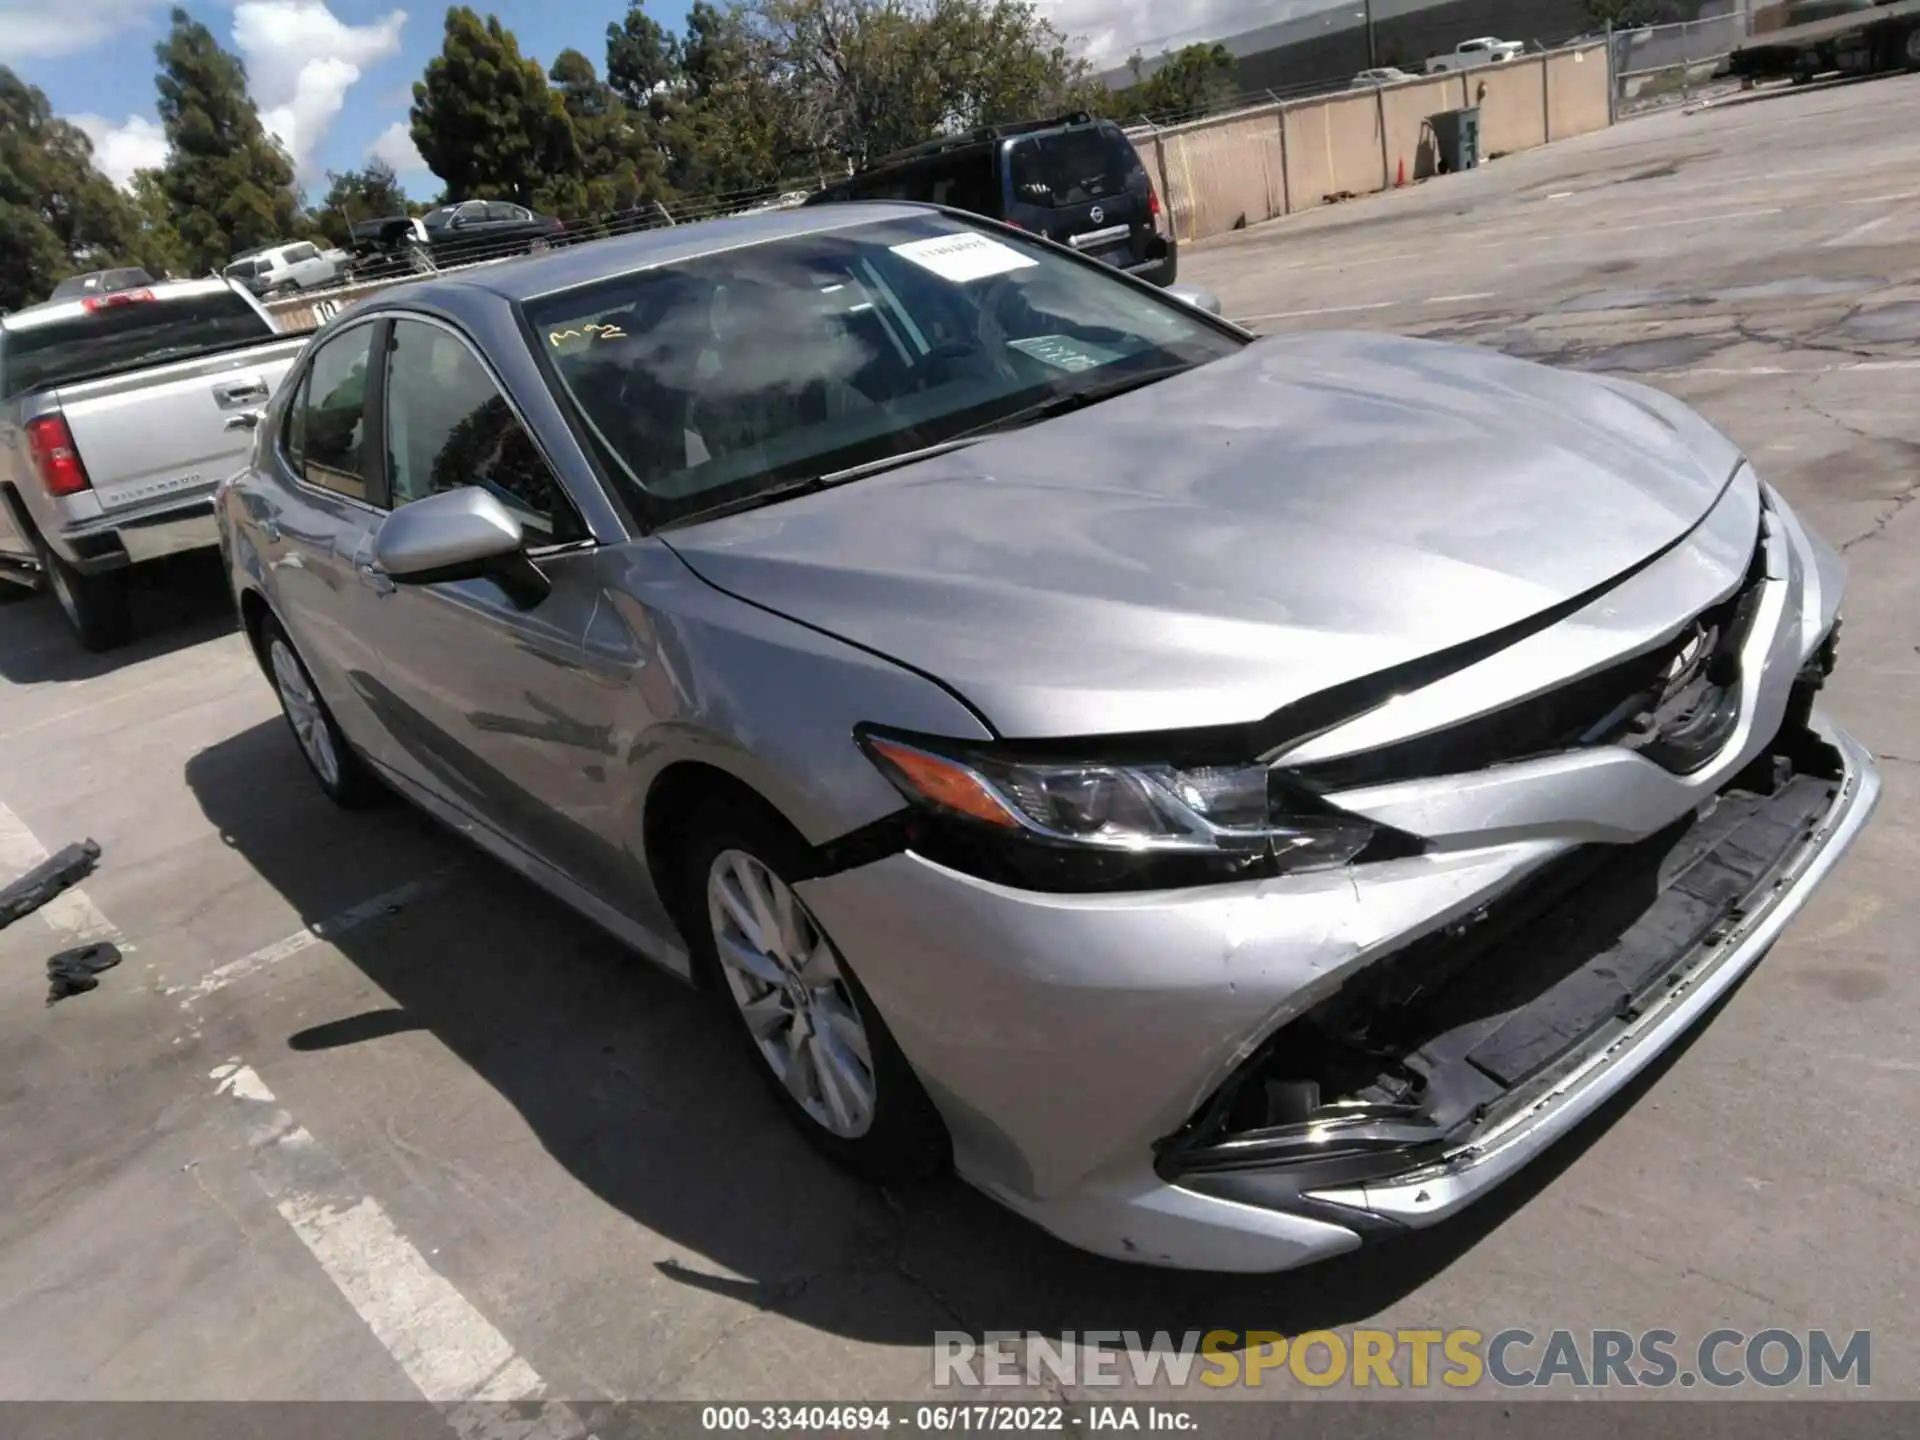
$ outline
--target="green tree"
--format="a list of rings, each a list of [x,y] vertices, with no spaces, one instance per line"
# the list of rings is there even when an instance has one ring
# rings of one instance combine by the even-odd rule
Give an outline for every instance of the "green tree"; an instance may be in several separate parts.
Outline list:
[[[171,148],[161,183],[188,263],[196,270],[212,270],[238,251],[291,238],[304,230],[291,161],[264,129],[248,92],[245,68],[240,59],[221,48],[207,28],[176,6],[167,37],[156,46],[159,114]]]
[[[431,170],[445,182],[449,200],[488,198],[533,205],[538,193],[581,175],[581,160],[576,137],[561,94],[550,87],[539,63],[522,56],[516,37],[491,14],[484,21],[468,6],[453,6],[446,13],[442,52],[428,63],[423,79],[414,84],[410,115],[412,139]]]
[[[351,224],[379,218],[411,214],[409,201],[392,166],[380,159],[373,159],[360,169],[328,173],[328,189],[313,216],[314,225],[331,245],[344,247],[351,241]]]
[[[1656,19],[1661,8],[1657,0],[1586,0],[1586,9],[1590,23],[1596,28],[1637,26],[1646,24]]]
[[[1160,121],[1196,118],[1228,106],[1238,94],[1236,61],[1224,44],[1193,44],[1163,55],[1161,62],[1151,75],[1143,75],[1144,59],[1137,51],[1128,61],[1136,83],[1114,94],[1105,107],[1108,113],[1126,117],[1143,116]]]
[[[1066,37],[1040,15],[1031,0],[754,0],[751,30],[765,54],[762,71],[779,77],[788,102],[783,121],[798,126],[799,148],[838,155],[856,164],[937,134],[1003,120],[1053,114],[1084,104],[1092,93],[1088,67],[1069,52]]]
[[[579,180],[567,177],[564,188],[547,197],[545,203],[567,218],[629,210],[664,193],[664,158],[655,140],[649,110],[633,108],[613,87],[600,79],[590,59],[577,50],[562,50],[549,73],[572,125],[580,157]]]
[[[628,11],[620,22],[608,25],[606,36],[607,85],[634,111],[649,111],[665,101],[665,92],[679,82],[682,76],[680,48],[674,37],[646,12],[643,0],[630,0]],[[703,4],[695,8],[709,9]]]
[[[91,144],[78,128],[54,116],[45,94],[0,66],[0,307],[11,309],[41,301],[57,281],[74,272],[137,261],[138,224],[131,203],[93,166]]]
[[[139,232],[134,244],[134,254],[141,266],[157,277],[165,275],[186,279],[193,271],[174,220],[171,204],[166,194],[164,172],[160,169],[142,169],[133,175],[131,183],[132,200]]]

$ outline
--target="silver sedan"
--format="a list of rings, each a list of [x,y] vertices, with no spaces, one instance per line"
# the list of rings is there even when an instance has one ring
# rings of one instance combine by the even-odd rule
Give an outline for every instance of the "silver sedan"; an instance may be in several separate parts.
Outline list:
[[[1843,568],[1725,436],[1654,389],[1380,334],[1249,335],[1207,311],[1019,232],[929,207],[848,204],[659,231],[389,290],[328,325],[262,417],[249,469],[222,490],[223,542],[243,622],[320,786],[346,806],[395,790],[713,996],[735,1016],[741,1054],[822,1150],[874,1178],[945,1166],[1077,1246],[1139,1262],[1240,1271],[1280,1270],[1452,1214],[1546,1148],[1681,1034],[1763,954],[1865,823],[1880,788],[1873,762],[1815,703],[1836,654]]]

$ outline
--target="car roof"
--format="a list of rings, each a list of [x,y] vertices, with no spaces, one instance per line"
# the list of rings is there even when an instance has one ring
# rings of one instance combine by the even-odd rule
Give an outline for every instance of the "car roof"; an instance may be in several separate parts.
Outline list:
[[[356,314],[387,308],[432,308],[462,292],[480,291],[516,303],[593,284],[639,270],[803,235],[827,233],[860,225],[939,212],[938,207],[892,202],[851,202],[831,206],[773,211],[652,229],[452,273],[442,278],[413,282],[385,294],[375,294]]]

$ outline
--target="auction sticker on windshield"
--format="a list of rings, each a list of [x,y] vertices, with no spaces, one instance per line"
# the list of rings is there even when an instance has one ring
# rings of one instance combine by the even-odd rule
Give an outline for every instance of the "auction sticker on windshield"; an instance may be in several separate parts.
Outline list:
[[[987,236],[976,234],[960,234],[927,238],[889,247],[900,257],[954,283],[964,283],[1034,266],[1038,262]]]
[[[1120,351],[1078,341],[1059,334],[1007,341],[1008,346],[1055,368],[1075,373],[1113,363],[1124,357]]]

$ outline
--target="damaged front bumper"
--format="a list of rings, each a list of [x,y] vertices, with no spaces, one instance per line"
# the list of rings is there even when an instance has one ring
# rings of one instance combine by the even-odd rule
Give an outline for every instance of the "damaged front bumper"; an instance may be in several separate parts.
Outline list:
[[[1363,1237],[1433,1224],[1498,1185],[1618,1092],[1756,964],[1867,823],[1881,785],[1867,750],[1813,711],[1801,735],[1814,746],[1778,746],[1721,788],[1710,811],[1631,846],[1514,845],[1379,866],[1363,888],[1341,875],[1178,893],[1088,897],[1035,895],[961,876],[908,853],[803,885],[808,904],[842,946],[947,1121],[962,1176],[1080,1249],[1175,1268],[1257,1273],[1288,1269],[1357,1248]],[[1368,1093],[1369,1115],[1234,1118],[1229,1090],[1265,1092],[1267,1080],[1316,1080],[1335,1111],[1380,1078],[1351,1070],[1285,1074],[1300,1028],[1407,976],[1405,957],[1473,942],[1484,925],[1489,942],[1476,949],[1480,1010],[1438,991],[1398,1035],[1373,1036],[1375,1052],[1427,1080],[1426,1093]],[[1595,857],[1646,901],[1609,907],[1583,945],[1553,929],[1562,868]],[[1500,985],[1487,969],[1498,947],[1511,967]],[[1798,769],[1773,765],[1783,747],[1801,757]],[[1303,1105],[1298,1085],[1274,1103]]]
[[[1308,1214],[1359,1230],[1429,1225],[1455,1212],[1507,1177],[1627,1084],[1759,960],[1870,817],[1881,783],[1870,755],[1844,732],[1816,721],[1787,755],[1776,750],[1719,793],[1710,809],[1632,847],[1590,847],[1554,862],[1488,907],[1372,966],[1328,1000],[1284,1027],[1159,1152],[1157,1170],[1167,1181],[1231,1202]]]

